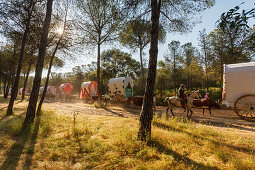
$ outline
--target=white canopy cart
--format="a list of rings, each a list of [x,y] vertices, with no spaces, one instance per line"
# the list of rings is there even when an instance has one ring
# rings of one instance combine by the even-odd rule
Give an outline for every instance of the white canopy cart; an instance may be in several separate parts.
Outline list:
[[[250,63],[246,63],[232,64],[224,65],[223,88],[223,102],[227,107],[231,106],[235,109],[234,110],[239,117],[243,119],[250,120],[255,120],[255,62],[248,62]]]
[[[88,82],[83,82],[81,85],[81,90],[80,99],[82,99],[86,97],[91,97],[99,95],[97,93],[97,82],[95,81],[90,81]]]
[[[110,93],[111,98],[112,98],[116,101],[123,100],[129,97],[133,96],[133,91],[134,83],[132,78],[128,76],[124,76],[126,77],[113,78],[108,81],[108,85]]]

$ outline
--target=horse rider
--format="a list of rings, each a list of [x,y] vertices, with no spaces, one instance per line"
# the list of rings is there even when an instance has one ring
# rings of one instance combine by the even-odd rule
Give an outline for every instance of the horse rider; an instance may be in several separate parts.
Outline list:
[[[210,99],[209,94],[210,93],[205,93],[207,94],[203,97],[206,99]]]
[[[185,96],[184,92],[185,94],[185,88],[184,84],[181,84],[179,89],[178,90],[178,97],[180,98],[182,107],[185,109],[186,103]]]

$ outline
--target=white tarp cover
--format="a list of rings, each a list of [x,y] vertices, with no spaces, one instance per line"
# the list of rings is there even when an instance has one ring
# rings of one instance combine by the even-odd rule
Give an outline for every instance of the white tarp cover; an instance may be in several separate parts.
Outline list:
[[[23,88],[20,88],[19,90],[19,94],[22,94]]]
[[[89,93],[90,96],[97,96],[97,85],[96,81],[91,81],[87,82],[83,82],[81,85],[81,89],[83,90],[83,94],[88,93]]]
[[[39,95],[42,95],[44,90],[44,86],[42,87],[40,87],[39,91]]]
[[[55,86],[48,86],[47,89],[47,93],[48,95],[52,95],[56,96],[56,94],[57,90]]]
[[[225,102],[227,106],[232,105],[233,105],[236,100],[240,97],[246,95],[252,94],[255,95],[255,62],[249,62],[251,63],[247,63],[231,64],[225,65],[224,72],[223,89],[225,92]]]
[[[131,87],[133,90],[134,85],[133,80],[131,77],[127,76],[125,77],[113,78],[108,81],[108,85],[111,96],[116,95],[114,94],[119,94],[124,96],[125,97],[126,97],[125,88],[127,88],[127,87],[129,83]]]

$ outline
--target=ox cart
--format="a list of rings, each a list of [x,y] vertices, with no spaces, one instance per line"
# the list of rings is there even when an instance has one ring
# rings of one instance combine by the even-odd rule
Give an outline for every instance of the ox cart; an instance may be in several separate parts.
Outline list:
[[[84,82],[81,84],[81,88],[80,99],[83,99],[85,103],[86,102],[90,100],[96,100],[98,96],[97,91],[97,82],[95,81],[90,81],[88,82]]]
[[[227,107],[231,106],[234,110],[237,115],[242,119],[246,120],[255,121],[255,62],[249,62],[251,63],[246,63],[232,64],[224,65],[223,86],[223,90],[222,94],[223,104],[226,104]]]
[[[134,85],[133,80],[131,77],[127,76],[125,77],[113,78],[108,81],[108,85],[110,94],[110,98],[115,102],[122,102],[129,97],[133,96],[133,89]]]
[[[59,87],[60,95],[60,99],[70,100],[69,101],[72,99],[72,94],[71,94],[73,89],[73,85],[70,83],[63,83],[65,84],[61,84]]]

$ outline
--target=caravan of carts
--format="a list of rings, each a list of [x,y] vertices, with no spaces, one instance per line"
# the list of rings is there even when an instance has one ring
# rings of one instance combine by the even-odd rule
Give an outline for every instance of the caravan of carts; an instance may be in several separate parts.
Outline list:
[[[134,85],[133,80],[131,77],[127,76],[125,77],[113,78],[108,81],[108,87],[109,93],[104,95],[103,97],[106,99],[110,99],[111,101],[118,102],[124,102],[122,101],[129,99],[127,98],[133,96],[133,89]],[[81,90],[80,99],[83,99],[85,103],[86,102],[97,100],[97,82],[95,81],[91,81],[87,82],[83,82],[81,86]]]
[[[46,96],[47,99],[60,100],[69,100],[69,101],[73,98],[72,94],[73,86],[71,83],[64,83],[59,86],[59,93],[56,87],[54,86],[49,86],[47,87]],[[44,87],[40,87],[39,92],[39,97],[41,97],[43,93],[44,89]]]
[[[251,63],[246,63],[232,64],[224,65],[223,87],[222,99],[223,97],[223,102],[227,107],[232,106],[235,112],[241,119],[250,120],[254,121],[255,119],[255,62],[249,62]]]
[[[230,64],[224,65],[223,86],[223,90],[222,95],[223,103],[228,107],[232,107],[235,113],[242,119],[255,121],[255,62],[246,63]],[[102,96],[115,102],[122,102],[133,96],[133,91],[134,83],[132,78],[128,76],[125,77],[113,78],[108,81],[108,87],[109,93]],[[48,86],[46,96],[49,99],[71,100],[74,96],[71,94],[74,86],[70,83],[64,83],[59,86],[59,92],[57,92],[57,88],[54,86]],[[89,81],[81,83],[81,89],[80,98],[85,102],[97,100],[98,94],[96,81]],[[44,87],[40,87],[39,96],[43,94]],[[21,94],[23,89],[19,89],[19,94]],[[27,88],[24,92],[28,93]]]

